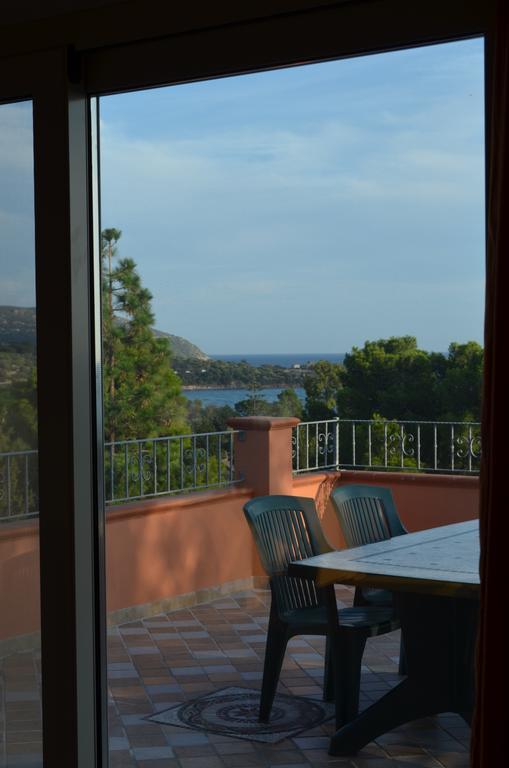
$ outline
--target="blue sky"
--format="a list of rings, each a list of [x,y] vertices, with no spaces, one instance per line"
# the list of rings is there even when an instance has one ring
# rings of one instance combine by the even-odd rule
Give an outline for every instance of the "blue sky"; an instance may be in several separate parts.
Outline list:
[[[445,350],[451,341],[482,340],[484,297],[484,210],[483,43],[476,40],[101,98],[102,225],[122,229],[119,254],[136,260],[144,283],[151,290],[158,328],[186,337],[210,353],[342,352],[369,339],[412,333],[425,349]],[[10,290],[0,292],[0,303],[30,303],[14,273],[21,266],[20,251],[26,254],[29,229],[12,218],[10,227],[19,237],[1,237],[10,250]],[[0,138],[0,170],[8,160],[8,146]],[[7,184],[3,184],[0,217],[6,212]]]
[[[33,142],[32,110],[30,102],[0,105],[0,305],[35,306],[34,223]]]
[[[104,98],[101,102],[103,224],[123,229],[120,252],[134,258],[153,297],[158,328],[185,336],[210,353],[301,352],[341,352],[368,339],[414,333],[423,347],[443,350],[453,340],[482,339],[484,287],[483,46],[476,40]]]

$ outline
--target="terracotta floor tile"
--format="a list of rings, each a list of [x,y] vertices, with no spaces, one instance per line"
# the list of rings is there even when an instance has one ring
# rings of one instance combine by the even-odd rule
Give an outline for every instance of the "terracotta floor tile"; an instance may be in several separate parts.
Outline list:
[[[179,761],[182,768],[223,768],[224,764],[222,760],[217,756],[213,756],[205,755],[207,756],[189,757],[182,757]]]
[[[270,596],[268,590],[251,590],[240,595],[221,598],[210,603],[108,628],[108,664],[110,699],[109,708],[110,768],[302,768],[468,768],[470,730],[459,716],[447,713],[409,723],[368,745],[354,757],[340,758],[328,756],[328,742],[334,726],[330,721],[290,739],[271,745],[146,721],[145,716],[229,685],[258,689],[261,685]],[[6,727],[8,753],[19,762],[26,755],[28,761],[41,752],[40,653],[17,653],[0,660],[0,677],[4,682],[5,696],[0,698],[0,734]],[[321,636],[294,637],[289,643],[280,679],[279,691],[291,694],[321,696],[325,641]],[[361,708],[365,707],[398,682],[399,634],[392,634],[368,640],[363,660],[361,683]],[[352,600],[352,589],[336,588],[336,597],[348,606]]]
[[[267,765],[267,763],[263,757],[256,751],[252,754],[237,754],[223,755],[222,759],[226,768],[256,768]]]
[[[215,756],[216,752],[213,745],[209,744],[205,744],[192,746],[177,746],[172,743],[172,747],[177,758],[198,757],[210,755]]]
[[[127,750],[120,751],[110,752],[109,758],[110,768],[135,768],[136,764],[129,751]]]

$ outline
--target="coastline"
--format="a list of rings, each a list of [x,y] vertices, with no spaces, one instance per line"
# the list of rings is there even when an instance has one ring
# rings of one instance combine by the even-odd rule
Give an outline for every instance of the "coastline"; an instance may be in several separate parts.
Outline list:
[[[241,390],[252,391],[253,388],[242,384],[234,384],[230,385],[182,385],[181,390],[184,391],[193,391],[226,390]],[[276,389],[295,388],[295,382],[294,384],[276,385],[275,384],[259,385],[255,388],[255,391],[260,391],[266,389]],[[301,387],[301,384],[296,386]]]

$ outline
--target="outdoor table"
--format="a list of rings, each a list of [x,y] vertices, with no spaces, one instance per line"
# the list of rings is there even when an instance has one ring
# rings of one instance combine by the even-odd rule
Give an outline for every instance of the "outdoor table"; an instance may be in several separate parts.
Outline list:
[[[394,604],[400,618],[406,657],[408,675],[385,695],[350,722],[337,730],[331,740],[330,755],[351,755],[378,736],[406,722],[443,712],[458,713],[470,724],[474,702],[474,658],[479,596],[479,540],[478,521],[469,521],[412,533],[351,549],[330,552],[293,563],[289,566],[289,575],[311,577],[318,586],[339,583],[388,589],[394,592]]]

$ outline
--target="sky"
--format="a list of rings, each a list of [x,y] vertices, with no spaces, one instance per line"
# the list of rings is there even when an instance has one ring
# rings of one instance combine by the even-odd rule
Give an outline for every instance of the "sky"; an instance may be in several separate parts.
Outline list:
[[[0,305],[35,306],[34,222],[33,142],[32,109],[30,101],[12,104],[0,104]]]
[[[143,281],[152,293],[157,328],[188,338],[209,354],[345,352],[366,340],[406,334],[416,335],[421,348],[445,351],[451,341],[482,340],[484,301],[484,170],[483,41],[473,40],[105,97],[100,100],[101,187],[102,226],[122,229],[118,254],[135,259]],[[0,289],[0,304],[27,302],[27,281],[19,278],[28,251],[29,217],[9,206],[9,182],[0,185],[0,218],[3,246],[7,251],[6,288]],[[7,121],[7,141],[0,107],[0,172],[16,159],[9,150],[27,117],[17,105],[18,114]],[[7,178],[28,173],[26,146],[18,168],[10,167]]]

